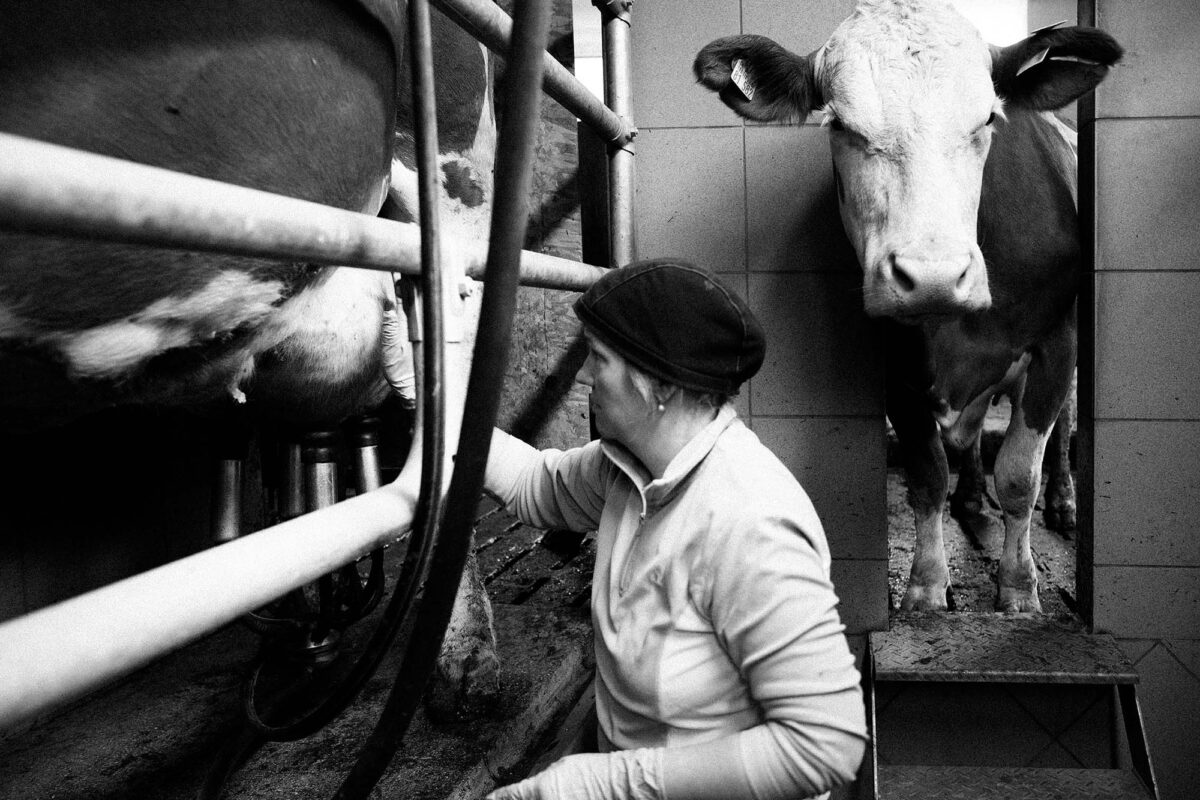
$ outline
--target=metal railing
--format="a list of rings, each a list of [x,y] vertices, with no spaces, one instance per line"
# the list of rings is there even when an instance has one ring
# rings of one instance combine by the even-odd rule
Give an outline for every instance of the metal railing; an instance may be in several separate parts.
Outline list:
[[[101,687],[378,548],[412,524],[415,499],[385,487],[0,624],[0,729],[12,726]],[[421,273],[421,243],[419,227],[0,133],[0,229],[372,269],[415,275]],[[622,149],[634,133],[625,119],[595,108],[594,97],[548,55],[543,81],[554,98]],[[523,250],[520,254],[520,284],[582,291],[604,272],[601,268]],[[483,241],[441,245],[444,252],[461,261],[470,277],[485,278],[488,249]],[[456,19],[468,18],[475,0],[435,0]],[[489,36],[488,46],[507,52],[508,24]],[[462,398],[462,385],[450,390]]]

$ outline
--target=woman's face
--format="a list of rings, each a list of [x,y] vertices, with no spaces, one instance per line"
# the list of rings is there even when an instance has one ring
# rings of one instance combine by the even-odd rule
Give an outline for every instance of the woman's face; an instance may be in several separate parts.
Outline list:
[[[627,361],[611,348],[585,331],[589,353],[576,378],[579,383],[591,387],[591,410],[596,429],[601,437],[614,440],[628,447],[636,441],[650,418],[650,404],[634,382],[633,371]]]

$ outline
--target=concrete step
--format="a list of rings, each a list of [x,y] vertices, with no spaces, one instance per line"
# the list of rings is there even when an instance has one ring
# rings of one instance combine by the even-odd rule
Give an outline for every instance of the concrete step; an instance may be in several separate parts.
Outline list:
[[[915,613],[894,615],[889,631],[870,634],[876,681],[1111,684],[1134,684],[1139,680],[1135,669],[1110,635],[1088,633],[1079,621],[1038,615],[1018,615],[976,612],[951,614]]]
[[[1133,772],[1116,769],[1050,769],[1003,767],[950,766],[910,766],[880,766],[877,797],[881,800],[1027,800],[1031,798],[1053,798],[1057,800],[1145,800],[1154,796]]]

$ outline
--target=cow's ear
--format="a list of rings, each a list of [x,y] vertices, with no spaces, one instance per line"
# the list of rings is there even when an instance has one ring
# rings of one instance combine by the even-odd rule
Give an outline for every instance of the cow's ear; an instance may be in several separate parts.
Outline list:
[[[741,116],[758,121],[803,121],[810,111],[821,103],[815,82],[811,57],[801,57],[787,50],[769,38],[755,35],[740,35],[714,40],[697,54],[693,67],[697,81],[718,93],[723,102]]]
[[[1097,29],[1082,27],[1052,27],[1037,32],[1025,39],[1007,47],[993,49],[993,80],[997,93],[1010,106],[1042,111],[1059,109],[1096,87],[1106,76],[1110,67],[1119,61],[1123,53],[1121,46],[1108,34]]]

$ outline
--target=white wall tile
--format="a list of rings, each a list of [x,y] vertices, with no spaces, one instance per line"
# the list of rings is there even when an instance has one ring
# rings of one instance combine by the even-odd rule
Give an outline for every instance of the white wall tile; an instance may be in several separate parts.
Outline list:
[[[1200,261],[1195,257],[1200,245],[1200,173],[1193,166],[1200,151],[1200,118],[1168,118],[1164,119],[1099,119],[1096,124],[1096,269],[1101,270],[1200,270]]]
[[[1200,313],[1200,272],[1158,272],[1144,273],[1110,272],[1095,274],[1095,329],[1094,333],[1095,413],[1097,419],[1200,419]]]
[[[1094,625],[1098,631],[1111,633],[1118,637],[1161,638],[1195,638],[1200,632],[1200,570],[1185,568],[1096,565],[1095,570],[1095,596]]]
[[[882,357],[877,326],[861,311],[860,280],[855,273],[750,273],[750,302],[766,330],[768,347],[763,368],[753,386],[752,405],[756,414],[777,415],[883,416]]]
[[[870,417],[757,417],[754,426],[755,432],[792,472],[802,485],[818,510],[834,558],[887,559],[886,519],[880,510],[886,508],[886,472],[884,464],[884,425],[882,419]]]
[[[715,38],[738,33],[740,24],[738,4],[727,0],[655,0],[651,2],[634,4],[631,15],[632,25],[633,112],[635,124],[640,128],[684,126],[742,126],[742,121],[720,101],[717,95],[695,81],[692,66],[696,55],[702,47]]]
[[[717,272],[744,271],[745,203],[742,127],[718,129],[657,129],[644,131],[638,138],[635,204],[635,233],[638,256],[642,258],[678,256]]]
[[[806,271],[837,270],[854,273],[859,270],[857,259],[844,233],[838,209],[827,130],[813,126],[751,126],[746,129],[747,216],[747,260],[750,271]]]
[[[1097,90],[1097,115],[1105,117],[1200,115],[1200,95],[1194,89],[1200,82],[1200,15],[1193,0],[1157,0],[1153,3],[1133,2],[1126,0],[1095,0],[1097,26],[1111,34],[1125,49],[1124,59]]]
[[[1197,534],[1195,504],[1200,495],[1200,421],[1186,422],[1099,420],[1095,424],[1095,488],[1094,557],[1097,565],[1200,566],[1200,538]]]

